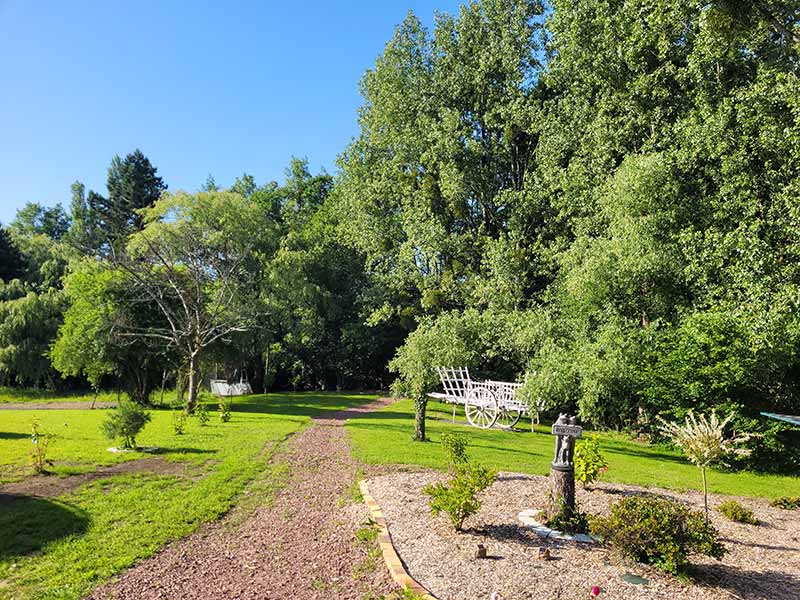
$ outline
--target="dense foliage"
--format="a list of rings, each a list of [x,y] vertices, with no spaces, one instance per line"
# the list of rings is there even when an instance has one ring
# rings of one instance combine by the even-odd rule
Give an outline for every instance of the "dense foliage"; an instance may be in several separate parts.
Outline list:
[[[637,0],[471,0],[455,15],[440,14],[430,30],[410,13],[362,80],[357,136],[340,155],[336,175],[311,174],[305,161],[292,158],[284,182],[262,183],[245,173],[225,190],[210,176],[198,194],[163,196],[166,184],[139,150],[112,161],[104,194],[73,184],[69,211],[31,204],[0,232],[0,384],[53,386],[62,383],[45,358],[63,319],[62,335],[50,354],[69,385],[133,382],[124,372],[128,350],[149,358],[155,368],[143,370],[135,396],[143,402],[155,386],[248,373],[256,389],[385,388],[397,373],[396,390],[417,402],[417,439],[424,439],[426,395],[437,384],[434,365],[468,366],[475,376],[518,380],[535,412],[577,412],[584,423],[658,435],[657,416],[673,420],[716,409],[736,431],[760,432],[737,465],[788,471],[800,466],[800,439],[790,426],[762,418],[760,411],[800,413],[800,78],[800,4],[795,0],[761,2]],[[248,241],[255,250],[242,271],[247,287],[247,323],[199,351],[199,365],[190,366],[192,350],[154,339],[166,312],[138,309],[122,268],[136,244],[160,231],[169,246],[168,198],[221,198],[220,211],[239,205],[259,226]],[[138,327],[138,351],[118,342]],[[220,292],[212,278],[202,294]],[[112,278],[105,286],[77,280]],[[99,302],[80,300],[84,288]]]
[[[686,567],[690,554],[700,554],[720,559],[728,552],[719,540],[718,532],[704,517],[703,513],[692,511],[682,504],[669,498],[641,496],[629,496],[612,505],[609,516],[593,518],[591,524],[592,532],[625,556],[642,563],[651,564],[668,572],[677,573]]]

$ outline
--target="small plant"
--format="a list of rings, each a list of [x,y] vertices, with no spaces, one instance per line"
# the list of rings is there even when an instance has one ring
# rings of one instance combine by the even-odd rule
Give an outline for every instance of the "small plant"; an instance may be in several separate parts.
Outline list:
[[[770,504],[773,507],[789,510],[800,508],[800,496],[791,497],[787,496],[782,496],[771,501]]]
[[[734,413],[721,420],[717,416],[716,411],[712,410],[710,418],[702,414],[697,418],[690,410],[683,424],[668,422],[659,417],[661,424],[661,431],[683,450],[689,460],[701,469],[703,485],[705,516],[708,520],[708,491],[706,469],[712,465],[719,462],[730,454],[749,455],[751,450],[735,447],[750,439],[750,435],[735,436],[727,439],[723,431],[732,418]]]
[[[103,431],[107,438],[112,439],[122,438],[122,447],[126,449],[132,449],[136,447],[135,439],[138,434],[151,419],[151,415],[140,405],[130,400],[122,400],[109,416],[102,426]]]
[[[209,422],[210,419],[207,406],[203,402],[198,402],[195,408],[195,415],[197,418],[200,426],[206,426]]]
[[[612,505],[610,514],[605,517],[594,517],[591,522],[592,532],[625,556],[636,561],[653,565],[667,572],[676,573],[682,570],[686,565],[690,554],[696,553],[721,559],[727,551],[719,540],[717,531],[700,512],[692,511],[682,504],[668,498],[632,496],[627,497]]]
[[[461,531],[465,520],[480,509],[481,504],[477,494],[492,485],[496,478],[496,472],[479,465],[470,465],[466,451],[466,438],[459,434],[444,434],[441,441],[448,459],[450,472],[454,475],[448,482],[426,485],[422,492],[430,497],[429,505],[434,516],[438,516],[442,512],[447,513],[456,531]]]
[[[355,536],[358,541],[365,544],[372,544],[377,539],[378,531],[375,522],[370,519],[356,531]]]
[[[570,534],[585,533],[589,532],[589,525],[588,518],[586,514],[578,510],[576,505],[575,510],[568,510],[563,500],[559,504],[559,510],[548,518],[544,524],[548,527],[555,530],[565,532]]]
[[[441,442],[449,465],[452,470],[460,465],[468,464],[468,458],[466,450],[467,444],[467,438],[463,434],[455,433],[443,433],[441,437]]]
[[[53,465],[52,460],[47,459],[47,454],[50,441],[55,437],[54,435],[40,430],[40,424],[36,419],[32,423],[31,441],[32,445],[30,454],[32,467],[36,473],[41,474],[46,472],[46,467]]]
[[[748,524],[757,525],[758,521],[754,515],[753,511],[734,500],[729,500],[722,503],[718,507],[718,511],[723,515],[729,519],[736,522]]]
[[[219,403],[219,414],[221,422],[226,423],[230,421],[231,417],[231,402],[223,399]]]
[[[187,415],[185,411],[181,409],[179,410],[174,410],[172,413],[172,422],[173,430],[175,435],[181,435],[185,432],[187,421]]]
[[[588,438],[580,441],[576,444],[574,455],[574,470],[576,480],[581,482],[582,486],[586,488],[600,477],[604,473],[608,470],[608,465],[600,451],[599,443],[594,438]]]

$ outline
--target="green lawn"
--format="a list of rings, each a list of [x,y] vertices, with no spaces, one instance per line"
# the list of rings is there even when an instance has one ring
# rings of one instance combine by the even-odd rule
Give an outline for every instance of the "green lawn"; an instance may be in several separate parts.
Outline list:
[[[337,394],[273,394],[236,399],[231,421],[223,424],[213,409],[209,426],[202,427],[191,417],[185,434],[176,437],[172,430],[172,413],[167,410],[152,410],[153,418],[136,441],[143,446],[157,446],[163,459],[187,463],[179,474],[132,473],[96,480],[56,499],[21,498],[0,505],[0,598],[79,598],[95,586],[143,558],[151,555],[167,542],[189,534],[204,522],[216,519],[243,498],[240,493],[248,487],[248,502],[265,502],[286,473],[266,468],[275,443],[308,424],[310,417],[364,403],[370,396]],[[27,411],[0,411],[0,477],[7,481],[26,477],[31,420],[38,419],[43,430],[57,433],[50,452],[56,475],[95,470],[97,466],[152,456],[143,453],[113,454],[106,450],[112,444],[101,436],[100,425],[108,410],[57,410]]]
[[[41,389],[21,389],[4,387],[0,386],[0,404],[15,403],[40,402],[92,402],[95,398],[93,393],[79,392],[71,393],[57,392]],[[101,391],[97,397],[97,401],[112,402],[117,400],[117,396],[116,392],[110,391]]]
[[[529,431],[513,432],[497,430],[482,430],[451,422],[451,407],[434,402],[429,403],[427,426],[429,443],[412,442],[413,406],[410,401],[401,401],[378,412],[364,415],[349,421],[348,426],[356,457],[366,463],[419,465],[440,469],[446,466],[439,440],[443,432],[462,432],[470,437],[470,456],[495,469],[543,475],[548,474],[554,450],[554,439],[547,427],[538,427],[534,434],[529,430],[529,423],[520,425]],[[672,450],[631,441],[620,435],[611,433],[595,433],[610,468],[602,479],[621,483],[677,489],[701,489],[700,471]],[[771,498],[786,495],[800,495],[800,477],[731,473],[712,471],[709,475],[709,490],[714,493]],[[457,418],[463,419],[463,410]]]

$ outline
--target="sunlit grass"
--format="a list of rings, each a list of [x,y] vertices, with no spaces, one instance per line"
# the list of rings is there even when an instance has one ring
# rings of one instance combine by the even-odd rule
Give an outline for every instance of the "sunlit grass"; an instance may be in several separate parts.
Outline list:
[[[466,426],[462,409],[458,415],[459,423],[450,423],[452,407],[433,402],[429,404],[427,426],[429,443],[412,442],[413,424],[413,404],[409,401],[401,401],[378,412],[363,415],[349,421],[348,426],[356,457],[366,463],[419,465],[439,469],[445,468],[445,459],[439,441],[443,432],[461,432],[468,436],[470,455],[485,465],[499,470],[548,475],[554,451],[554,439],[548,427],[540,426],[532,434],[529,422],[522,422],[519,427],[524,431],[481,430]],[[699,471],[679,454],[671,450],[632,441],[617,433],[588,433],[596,437],[609,464],[604,480],[647,487],[660,487],[679,490],[690,489],[700,490],[702,486]],[[731,472],[712,471],[709,475],[709,490],[714,493],[772,498],[784,495],[800,494],[800,477],[765,475],[747,472]]]
[[[203,523],[220,517],[236,504],[242,491],[248,487],[247,508],[266,502],[286,475],[286,465],[268,465],[276,444],[305,426],[311,417],[362,404],[372,397],[355,394],[275,394],[234,399],[231,422],[221,423],[214,406],[210,405],[210,423],[202,428],[193,416],[184,435],[173,434],[171,410],[153,410],[151,421],[137,439],[138,445],[158,447],[157,455],[168,461],[186,463],[177,475],[142,472],[122,474],[95,480],[55,499],[22,497],[0,507],[0,598],[78,598],[123,569],[152,554],[169,541],[189,534]],[[53,471],[58,474],[94,471],[96,467],[153,455],[137,452],[115,455],[106,450],[113,443],[101,436],[100,425],[108,410],[76,410],[0,411],[0,476],[6,480],[20,480],[32,474],[28,462],[30,423],[38,418],[42,430],[56,433],[49,455],[54,461]]]

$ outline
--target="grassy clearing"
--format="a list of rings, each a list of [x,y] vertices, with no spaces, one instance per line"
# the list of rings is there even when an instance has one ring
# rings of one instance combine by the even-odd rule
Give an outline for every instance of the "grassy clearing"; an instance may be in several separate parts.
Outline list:
[[[267,465],[273,452],[285,438],[307,424],[310,417],[364,403],[371,398],[360,395],[306,394],[276,394],[235,399],[231,422],[221,423],[214,409],[208,426],[202,427],[191,417],[185,434],[176,437],[172,430],[172,416],[169,410],[153,410],[153,418],[136,441],[142,446],[158,446],[158,457],[186,464],[179,474],[129,473],[95,480],[53,500],[23,497],[0,506],[0,598],[78,598],[120,571],[149,556],[166,543],[191,533],[202,523],[216,519],[238,503],[241,513],[269,500],[287,475],[285,464]],[[20,480],[31,471],[27,467],[31,419],[38,418],[44,430],[56,432],[59,437],[52,442],[50,456],[56,463],[53,470],[60,475],[95,470],[97,466],[152,456],[144,453],[113,454],[106,451],[110,444],[99,431],[107,410],[14,411],[0,412],[0,472],[5,480]]]
[[[87,393],[83,391],[70,393],[58,392],[41,389],[21,389],[4,387],[0,386],[0,404],[37,402],[92,402],[95,398],[94,393],[91,392]],[[117,402],[117,393],[113,391],[100,391],[97,396],[96,400],[99,402]]]
[[[413,404],[409,401],[401,401],[374,413],[366,414],[350,420],[347,425],[353,442],[355,455],[364,462],[374,464],[399,464],[418,465],[439,469],[445,468],[445,458],[439,443],[441,433],[457,431],[469,435],[471,456],[490,467],[502,470],[544,475],[549,473],[555,440],[546,426],[537,427],[535,432],[507,432],[499,430],[480,430],[450,421],[452,408],[432,401],[429,405],[427,427],[430,441],[426,443],[413,442]],[[649,487],[660,487],[679,490],[701,489],[700,472],[679,454],[669,449],[635,442],[615,433],[595,433],[610,468],[602,480]],[[709,476],[709,490],[714,493],[770,498],[800,493],[800,477],[795,477],[712,471]],[[463,409],[457,418],[463,419]],[[520,426],[529,428],[529,422]]]

